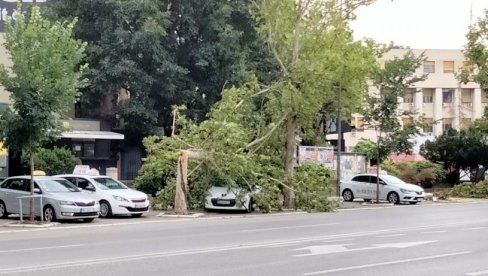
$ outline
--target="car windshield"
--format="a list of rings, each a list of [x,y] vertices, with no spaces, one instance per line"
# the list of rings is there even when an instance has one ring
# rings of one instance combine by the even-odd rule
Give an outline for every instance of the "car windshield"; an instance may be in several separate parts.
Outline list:
[[[394,176],[388,175],[384,175],[380,177],[380,178],[388,184],[405,184],[407,183],[398,178]]]
[[[127,189],[127,187],[123,184],[111,178],[93,178],[99,188],[105,190],[123,189]]]
[[[79,192],[78,188],[75,186],[70,182],[66,180],[58,179],[43,179],[45,180],[41,180],[37,181],[40,187],[43,191],[55,193],[62,192]]]

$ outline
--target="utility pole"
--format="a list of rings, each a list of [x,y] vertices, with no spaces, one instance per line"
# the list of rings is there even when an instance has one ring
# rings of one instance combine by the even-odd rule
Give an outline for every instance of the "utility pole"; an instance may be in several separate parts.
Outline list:
[[[340,191],[341,171],[341,158],[342,138],[342,133],[341,112],[341,87],[339,84],[338,99],[337,124],[336,123],[337,128],[337,178],[337,185],[336,189],[337,191],[336,193],[339,198],[340,196]]]

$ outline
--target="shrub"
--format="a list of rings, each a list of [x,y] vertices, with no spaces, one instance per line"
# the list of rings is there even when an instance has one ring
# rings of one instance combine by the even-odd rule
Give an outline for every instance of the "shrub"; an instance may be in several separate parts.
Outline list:
[[[81,160],[77,157],[69,150],[65,148],[54,147],[53,149],[48,149],[42,148],[37,151],[34,156],[34,161],[35,169],[44,171],[48,175],[54,175],[59,174],[72,173],[75,166],[82,164]]]
[[[434,184],[439,182],[444,179],[445,173],[441,165],[436,164],[429,161],[417,161],[413,162],[403,161],[392,161],[388,160],[382,163],[381,168],[389,173],[389,174],[394,175],[406,182],[418,184],[425,188],[431,188]]]
[[[472,183],[464,183],[453,187],[450,191],[450,196],[455,197],[476,198],[488,198],[488,181],[482,181],[484,182]]]
[[[338,202],[329,199],[328,196],[331,192],[331,188],[328,181],[333,174],[331,170],[316,163],[308,162],[298,167],[295,177],[295,182],[299,188],[296,194],[296,207],[299,209],[305,210],[309,212],[321,212],[332,211],[338,207]]]

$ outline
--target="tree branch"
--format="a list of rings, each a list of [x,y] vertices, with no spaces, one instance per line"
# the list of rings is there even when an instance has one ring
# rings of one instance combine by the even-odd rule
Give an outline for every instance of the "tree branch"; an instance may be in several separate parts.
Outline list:
[[[236,152],[240,152],[253,146],[264,141],[264,140],[268,139],[275,130],[283,123],[290,113],[291,112],[287,112],[269,132],[265,135],[259,138],[248,144],[243,148],[240,149]]]

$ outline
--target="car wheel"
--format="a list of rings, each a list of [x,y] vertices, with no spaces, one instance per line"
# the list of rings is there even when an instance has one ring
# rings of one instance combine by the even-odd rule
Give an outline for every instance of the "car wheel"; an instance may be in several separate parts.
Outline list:
[[[247,213],[251,213],[253,210],[253,202],[252,197],[249,201],[248,205],[246,209]]]
[[[48,205],[48,206],[45,207],[43,213],[43,218],[45,222],[52,222],[56,220],[56,216],[55,211],[52,207]]]
[[[354,196],[351,190],[347,189],[343,191],[342,195],[344,200],[347,201],[352,201],[354,200]]]
[[[2,201],[0,201],[0,218],[7,218],[8,216],[8,214],[5,203]]]
[[[410,205],[415,205],[419,202],[409,202]]]
[[[112,216],[112,212],[111,207],[109,203],[105,201],[101,201],[100,204],[100,215],[98,215],[102,218],[107,218]]]
[[[142,214],[131,214],[132,217],[140,217],[144,214],[140,213]]]
[[[84,222],[88,223],[93,221],[95,218],[86,218],[82,220],[84,221],[82,222]]]
[[[400,200],[399,199],[399,195],[395,192],[390,192],[392,193],[388,194],[388,198],[387,196],[388,202],[395,204],[399,204]]]

